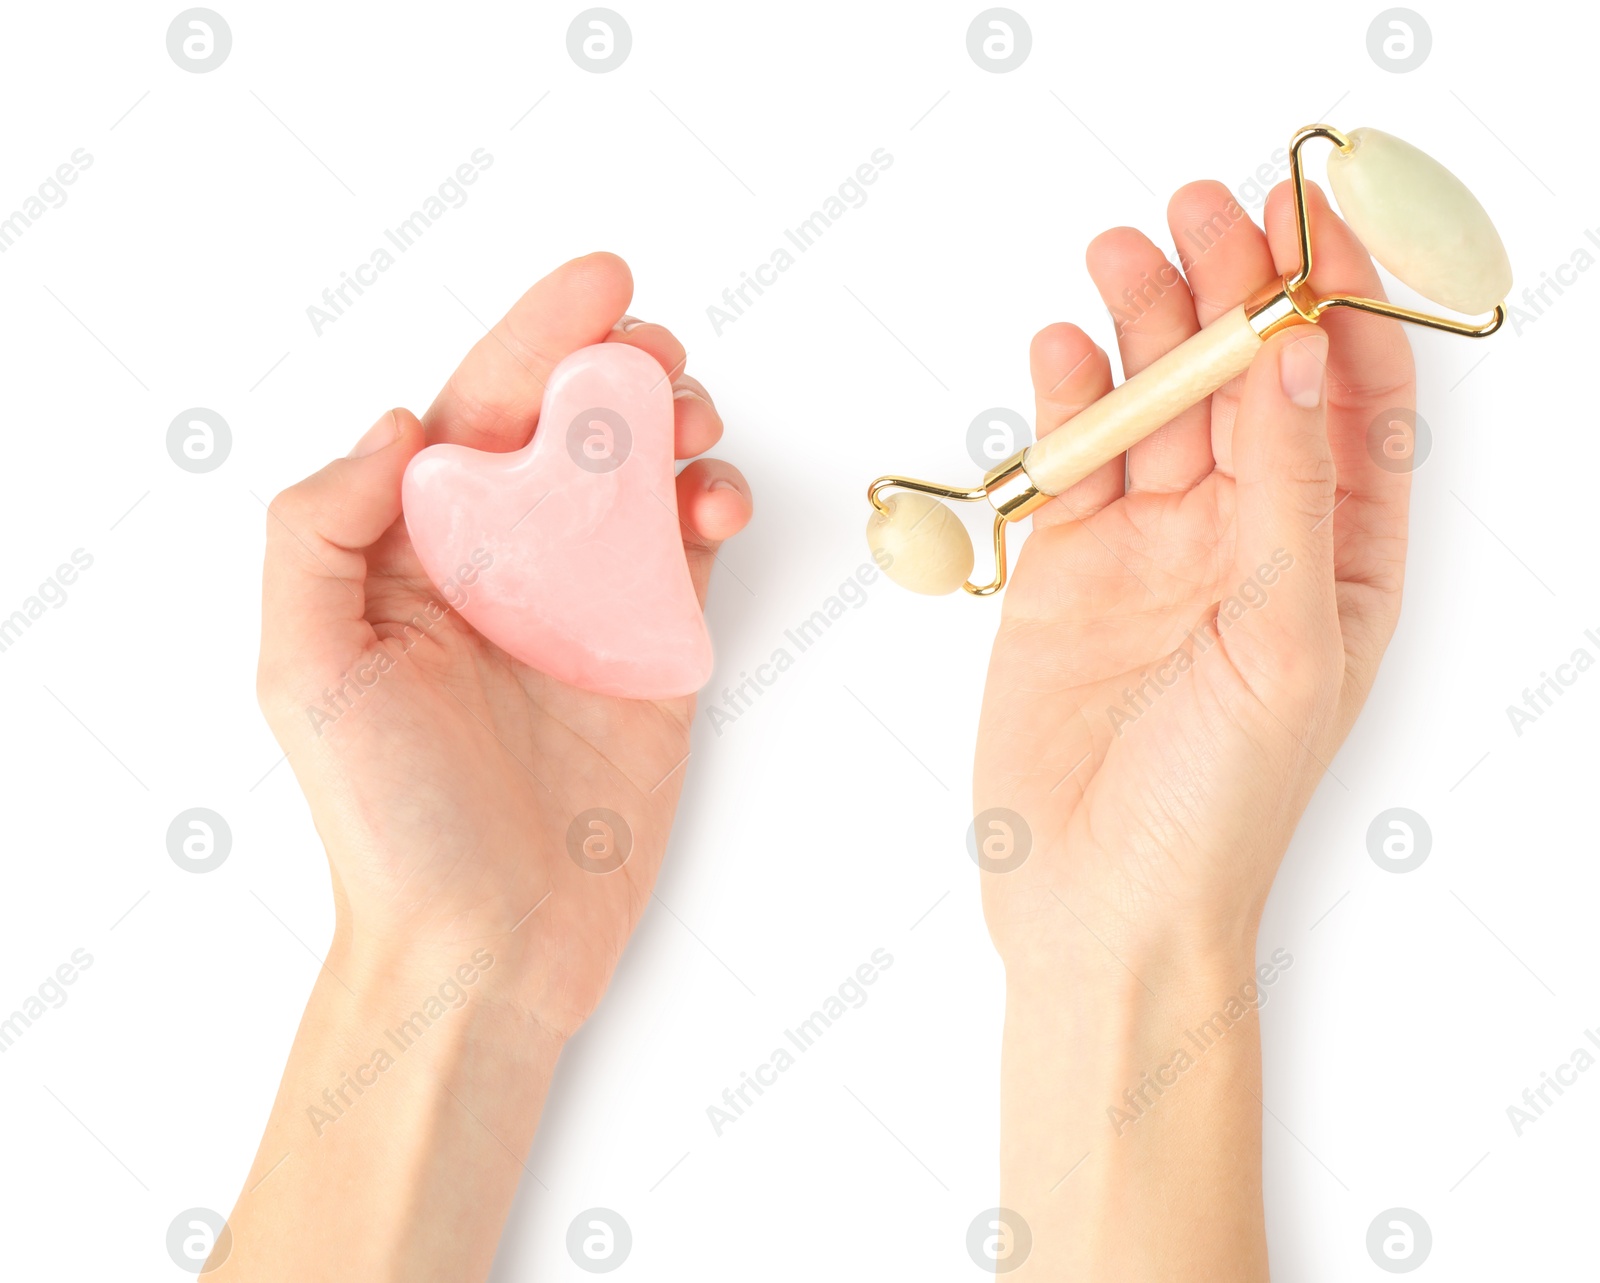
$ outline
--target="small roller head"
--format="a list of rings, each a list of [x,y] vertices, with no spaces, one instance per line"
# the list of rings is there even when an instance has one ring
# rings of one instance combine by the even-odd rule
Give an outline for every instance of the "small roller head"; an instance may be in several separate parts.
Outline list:
[[[1462,314],[1478,315],[1492,310],[1509,296],[1513,276],[1507,252],[1486,211],[1460,179],[1423,152],[1400,139],[1369,127],[1349,133],[1350,151],[1334,151],[1328,160],[1328,178],[1344,219],[1374,258],[1404,283],[1435,303]]]
[[[976,554],[964,525],[949,508],[932,496],[904,490],[887,496],[882,501],[887,513],[874,509],[867,523],[867,541],[878,563],[892,581],[912,591],[930,595],[944,595],[959,589],[972,573]]]

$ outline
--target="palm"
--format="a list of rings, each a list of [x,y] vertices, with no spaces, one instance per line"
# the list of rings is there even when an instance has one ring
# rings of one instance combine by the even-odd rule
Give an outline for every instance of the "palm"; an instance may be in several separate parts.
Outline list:
[[[358,720],[347,740],[329,736],[349,775],[380,783],[362,802],[382,818],[370,860],[340,875],[370,879],[363,891],[422,936],[443,944],[480,940],[507,931],[537,905],[538,938],[563,940],[563,968],[580,988],[583,976],[607,976],[644,907],[659,868],[688,750],[692,697],[657,703],[610,698],[574,689],[512,658],[450,611],[409,649],[404,628],[439,597],[421,569],[402,521],[369,554],[368,611],[373,646],[382,644],[396,664],[371,692],[384,700],[367,726]],[[616,871],[599,877],[576,862],[587,839],[591,858],[627,855]],[[606,818],[568,833],[580,815],[600,808],[618,818]],[[430,841],[415,842],[419,826]]]
[[[1030,537],[1016,568],[994,652],[982,742],[995,747],[980,758],[980,794],[1003,791],[1017,799],[1009,807],[1027,818],[1035,848],[1072,850],[1071,862],[1041,862],[1030,896],[1055,891],[1073,903],[1074,874],[1084,873],[1097,883],[1113,870],[1129,897],[1165,896],[1198,877],[1209,881],[1227,870],[1208,867],[1209,850],[1189,844],[1187,834],[1215,832],[1232,802],[1226,786],[1240,765],[1218,740],[1236,727],[1217,718],[1218,710],[1244,708],[1251,691],[1227,656],[1225,637],[1202,654],[1197,631],[1213,620],[1234,562],[1233,478],[1216,472],[1184,495],[1135,494],[1116,501],[1081,524],[1049,527]],[[1162,684],[1180,652],[1214,661],[1194,663],[1185,680]]]

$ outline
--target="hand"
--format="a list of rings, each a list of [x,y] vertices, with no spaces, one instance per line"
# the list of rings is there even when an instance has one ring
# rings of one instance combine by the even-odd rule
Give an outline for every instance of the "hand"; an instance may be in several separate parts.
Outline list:
[[[1157,937],[1243,960],[1247,978],[1256,925],[1272,879],[1298,818],[1363,704],[1400,611],[1410,475],[1382,467],[1369,452],[1368,429],[1380,412],[1414,405],[1413,359],[1399,323],[1334,308],[1317,327],[1298,327],[1269,341],[1248,372],[1040,510],[1007,590],[983,704],[975,773],[975,815],[999,807],[1023,819],[1032,847],[1016,870],[983,877],[988,925],[1008,964],[1108,946],[1119,952]],[[1087,265],[1107,306],[1128,319],[1117,327],[1123,367],[1130,376],[1299,261],[1287,183],[1267,202],[1264,235],[1217,182],[1182,188],[1169,204],[1169,228],[1184,257],[1182,277],[1144,235],[1126,228],[1106,232],[1090,245]],[[1058,428],[1113,386],[1107,356],[1077,327],[1058,323],[1035,336],[1031,358],[1040,435]],[[1383,297],[1368,255],[1314,187],[1308,188],[1315,252],[1314,289]]]
[[[546,378],[557,362],[580,347],[604,341],[630,343],[654,356],[674,389],[677,458],[697,457],[721,438],[722,422],[700,383],[683,373],[686,350],[668,330],[624,315],[633,291],[629,268],[615,255],[595,254],[565,264],[534,286],[466,356],[421,422],[405,409],[384,414],[351,453],[277,496],[269,516],[258,697],[309,801],[331,865],[339,920],[330,967],[351,956],[404,960],[403,970],[445,978],[481,944],[492,948],[503,997],[559,1041],[570,1035],[596,1005],[652,890],[679,794],[689,747],[693,697],[653,703],[596,696],[564,685],[509,657],[447,609],[419,564],[401,513],[401,481],[407,463],[426,443],[453,442],[498,452],[523,447],[535,430]],[[717,545],[744,527],[752,512],[747,485],[731,465],[699,458],[677,477],[677,501],[690,570],[702,602]],[[584,871],[568,853],[568,828],[579,814],[596,807],[617,813],[628,832],[594,831],[597,840],[632,844],[626,863],[608,875]]]

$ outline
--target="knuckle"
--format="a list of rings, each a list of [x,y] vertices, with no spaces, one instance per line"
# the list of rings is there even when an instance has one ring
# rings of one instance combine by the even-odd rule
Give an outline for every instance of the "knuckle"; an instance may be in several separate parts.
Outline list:
[[[1301,455],[1290,462],[1287,468],[1288,479],[1295,484],[1322,493],[1332,494],[1337,478],[1337,469],[1331,455],[1324,450],[1313,454]]]

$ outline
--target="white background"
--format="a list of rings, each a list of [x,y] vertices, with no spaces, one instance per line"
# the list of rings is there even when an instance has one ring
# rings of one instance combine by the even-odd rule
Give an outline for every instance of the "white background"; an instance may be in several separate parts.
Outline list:
[[[1569,260],[1600,213],[1584,145],[1598,23],[1577,6],[1429,4],[1432,55],[1408,75],[1375,64],[1365,35],[1380,6],[1023,5],[1034,48],[1014,73],[981,71],[965,48],[978,3],[646,4],[617,0],[634,38],[624,66],[597,76],[568,57],[565,31],[581,5],[218,3],[234,34],[230,59],[208,75],[181,71],[164,46],[177,5],[7,6],[0,46],[0,217],[81,147],[94,164],[0,259],[0,359],[7,417],[0,616],[16,608],[78,547],[94,564],[0,661],[7,791],[0,1015],[82,947],[94,966],[0,1058],[0,1275],[179,1279],[163,1239],[179,1210],[233,1204],[332,923],[326,867],[302,799],[253,703],[264,499],[341,452],[390,404],[422,409],[470,343],[536,278],[572,254],[608,247],[633,265],[637,313],[674,326],[729,423],[722,449],[752,480],[757,516],[713,581],[714,695],[765,658],[863,562],[864,482],[883,470],[966,480],[966,425],[990,405],[1031,412],[1026,343],[1042,324],[1076,318],[1110,346],[1112,329],[1081,264],[1091,235],[1125,222],[1165,240],[1166,195],[1196,176],[1240,185],[1304,122],[1379,125],[1440,156],[1483,196],[1507,239],[1520,289]],[[1295,957],[1265,1010],[1267,1216],[1276,1278],[1336,1282],[1382,1276],[1364,1249],[1371,1218],[1396,1204],[1421,1212],[1435,1236],[1424,1279],[1546,1278],[1592,1268],[1598,1068],[1517,1138],[1505,1109],[1600,1025],[1593,804],[1597,671],[1519,738],[1504,711],[1600,627],[1594,579],[1594,320],[1600,272],[1587,273],[1539,319],[1484,342],[1414,333],[1433,452],[1417,473],[1407,609],[1370,704],[1306,815],[1274,890],[1260,944]],[[626,1216],[636,1243],[621,1277],[976,1279],[965,1227],[996,1199],[997,1059],[1002,987],[964,847],[973,728],[997,602],[910,597],[882,582],[720,736],[702,714],[660,893],[598,1014],[565,1055],[496,1266],[495,1279],[582,1278],[563,1245],[574,1214],[600,1204]],[[878,947],[894,967],[738,1124],[715,1137],[705,1110]],[[304,310],[480,146],[495,162],[456,208],[320,338]],[[705,310],[880,147],[894,165],[744,317],[716,337]],[[228,862],[202,877],[177,869],[164,847],[170,819],[194,805],[224,814],[235,838]],[[224,415],[235,443],[221,469],[191,476],[166,455],[166,426],[191,405]],[[1425,815],[1435,844],[1422,868],[1399,877],[1368,858],[1366,826],[1391,805]]]

